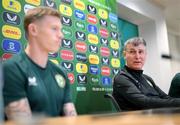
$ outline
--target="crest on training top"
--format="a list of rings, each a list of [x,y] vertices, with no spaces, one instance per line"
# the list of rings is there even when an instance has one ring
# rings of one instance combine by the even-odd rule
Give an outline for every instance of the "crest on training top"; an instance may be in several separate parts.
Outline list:
[[[66,87],[65,86],[65,80],[63,76],[59,74],[56,74],[55,76],[56,82],[57,82],[59,87],[62,88]]]

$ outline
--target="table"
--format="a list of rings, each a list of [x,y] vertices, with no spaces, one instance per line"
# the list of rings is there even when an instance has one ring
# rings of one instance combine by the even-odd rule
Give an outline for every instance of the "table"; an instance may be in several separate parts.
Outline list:
[[[164,110],[148,110],[131,112],[119,113],[104,114],[94,115],[80,115],[76,117],[62,117],[50,118],[42,119],[35,122],[37,123],[27,124],[28,125],[180,125],[180,113],[176,112],[170,112],[166,109],[162,109]],[[8,122],[6,122],[5,125],[25,125],[25,123],[16,123],[12,121]]]

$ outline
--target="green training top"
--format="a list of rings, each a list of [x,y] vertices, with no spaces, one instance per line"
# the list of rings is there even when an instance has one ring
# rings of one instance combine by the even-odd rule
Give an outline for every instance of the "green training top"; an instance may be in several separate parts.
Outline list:
[[[27,97],[28,100],[31,108],[32,113],[42,113],[49,116],[56,116],[63,115],[63,105],[68,102],[72,102],[71,98],[69,81],[67,76],[62,69],[50,61],[48,60],[47,65],[44,69],[35,63],[27,56],[25,52],[23,52],[18,55],[16,55],[12,58],[4,62],[3,61],[4,77],[4,84],[3,93],[5,105],[6,106],[11,102]]]

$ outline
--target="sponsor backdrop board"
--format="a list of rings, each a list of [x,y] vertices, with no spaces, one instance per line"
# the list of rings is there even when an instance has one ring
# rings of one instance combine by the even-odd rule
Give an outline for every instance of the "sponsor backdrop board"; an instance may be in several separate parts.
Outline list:
[[[112,93],[112,79],[114,75],[118,73],[118,69],[121,67],[120,60],[120,41],[118,29],[118,19],[116,13],[116,0],[1,0],[0,7],[1,20],[0,24],[1,32],[0,36],[1,48],[0,55],[3,60],[5,60],[12,57],[12,55],[20,53],[25,47],[27,42],[23,28],[23,18],[27,10],[39,6],[48,6],[57,9],[62,15],[61,22],[63,25],[62,31],[64,35],[64,39],[62,40],[62,44],[58,52],[49,54],[49,59],[66,70],[71,84],[73,99],[79,114],[86,114],[111,112],[114,111],[112,105],[103,95],[108,92],[108,93]]]

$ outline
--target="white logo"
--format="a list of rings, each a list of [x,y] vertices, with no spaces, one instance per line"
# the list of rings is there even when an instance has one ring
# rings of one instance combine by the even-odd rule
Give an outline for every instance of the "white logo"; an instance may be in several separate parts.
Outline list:
[[[109,60],[104,58],[103,59],[103,63],[108,64]]]
[[[32,77],[28,77],[28,85],[31,86],[37,86],[36,78],[34,76]]]
[[[71,64],[67,64],[65,63],[63,64],[65,68],[69,69],[71,66]]]
[[[63,43],[68,46],[70,45],[70,41],[67,40],[63,40]]]
[[[53,7],[54,5],[53,1],[50,1],[53,3],[51,3],[47,0],[46,1],[46,3],[49,7]]]
[[[97,51],[97,47],[96,46],[92,47],[94,46],[90,46],[90,47],[92,51],[92,52],[96,52]]]
[[[11,21],[15,21],[17,19],[17,15],[13,17],[9,16],[11,15],[7,13],[7,18]]]
[[[70,23],[70,19],[65,20],[67,19],[63,17],[63,21],[66,23]]]
[[[117,36],[118,34],[114,32],[111,32],[113,38],[117,38]]]
[[[105,26],[107,25],[107,22],[104,20],[105,21],[101,20],[100,19],[101,24]]]
[[[113,55],[116,56],[118,55],[118,51],[114,51],[113,49]]]
[[[84,76],[78,76],[80,81],[82,82],[85,81],[86,77]]]
[[[25,4],[24,7],[24,11],[26,14],[28,10],[31,9],[35,8],[36,7],[28,4]]]
[[[88,6],[89,10],[92,12],[96,11],[95,10],[95,8],[90,6]]]
[[[120,71],[118,69],[113,69],[114,74],[116,74]]]
[[[84,16],[84,15],[80,13],[76,13],[77,16],[81,18]]]
[[[107,44],[108,40],[106,39],[102,39],[102,43],[105,44]]]
[[[82,34],[78,32],[77,33],[78,37],[83,38],[84,36],[83,32]]]

